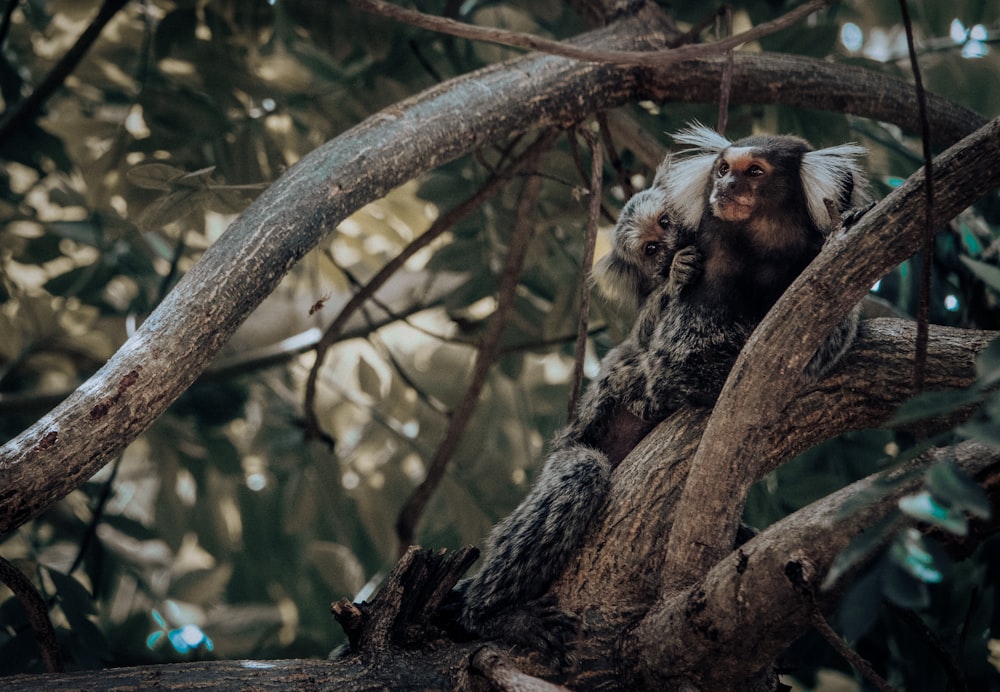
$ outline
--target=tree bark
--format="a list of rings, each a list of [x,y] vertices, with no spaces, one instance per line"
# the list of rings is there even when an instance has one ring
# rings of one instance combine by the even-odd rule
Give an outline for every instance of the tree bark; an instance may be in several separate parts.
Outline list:
[[[521,671],[581,688],[675,687],[685,682],[666,677],[664,671],[688,675],[707,690],[749,678],[807,628],[811,593],[823,609],[830,607],[838,593],[820,594],[818,588],[833,558],[853,536],[882,517],[919,478],[854,515],[839,518],[836,510],[848,499],[871,488],[877,474],[796,512],[723,558],[699,581],[685,590],[662,592],[661,585],[670,571],[664,555],[680,495],[710,411],[684,408],[643,440],[615,471],[613,489],[582,550],[553,590],[563,607],[579,614],[585,626],[578,641],[578,667],[572,671],[551,671],[528,658],[515,659]],[[474,664],[482,642],[453,642],[428,624],[427,605],[442,601],[441,587],[461,575],[447,570],[468,564],[459,556],[449,568],[432,561],[419,578],[407,574],[412,567],[405,559],[372,604],[357,611],[357,622],[345,626],[358,640],[354,655],[330,662],[284,661],[195,663],[53,676],[4,678],[10,689],[68,689],[97,685],[183,687],[208,679],[223,687],[298,685],[302,681],[348,689],[372,689],[420,680],[429,687],[464,688],[484,686],[485,661]],[[911,358],[915,324],[885,317],[863,323],[857,343],[838,370],[791,402],[784,420],[770,431],[776,443],[761,464],[773,468],[800,450],[844,431],[880,425],[909,394],[905,376]],[[940,389],[968,386],[975,378],[975,356],[995,337],[995,333],[931,327],[927,386]],[[997,452],[974,443],[952,450],[968,472],[977,474],[995,502],[1000,494],[1000,459]],[[630,671],[641,671],[643,678],[629,678]],[[745,637],[749,622],[756,637]],[[931,463],[933,455],[910,465]],[[409,632],[404,642],[394,633]],[[689,617],[696,605],[698,618]]]
[[[842,368],[809,391],[792,397],[810,350],[882,272],[910,254],[919,243],[911,219],[920,215],[919,174],[850,230],[833,238],[810,270],[777,305],[744,352],[710,422],[706,411],[682,410],[659,427],[616,469],[613,490],[583,549],[553,591],[585,622],[578,669],[546,676],[578,687],[699,684],[708,688],[754,678],[804,628],[812,597],[827,605],[815,586],[843,542],[890,508],[891,497],[846,520],[833,517],[838,503],[871,485],[868,478],[793,515],[736,551],[731,543],[748,484],[803,449],[844,430],[878,425],[907,397],[914,328],[897,320],[868,322]],[[294,264],[344,217],[405,181],[474,150],[528,129],[572,124],[597,111],[639,100],[716,100],[722,58],[691,60],[662,69],[624,68],[539,55],[531,55],[443,83],[377,114],[302,159],[248,208],[109,362],[55,410],[0,449],[0,536],[8,533],[78,486],[145,429],[201,372],[233,331]],[[330,662],[221,662],[148,667],[63,676],[5,678],[10,689],[161,686],[384,688],[398,686],[420,670],[427,687],[478,687],[486,681],[471,670],[527,685],[477,642],[451,642],[435,634],[433,644],[422,647],[389,636],[396,625],[417,622],[429,632],[423,603],[436,585],[417,581],[407,598],[385,598],[380,611],[343,609],[356,617],[356,654]],[[792,103],[852,112],[914,129],[910,84],[855,68],[788,56],[736,54],[732,101]],[[945,153],[936,164],[940,223],[997,183],[998,120],[978,132],[978,145]],[[963,387],[975,379],[974,358],[994,334],[932,328],[928,387]],[[578,44],[622,49],[662,47],[670,31],[645,4],[639,14],[580,37]],[[938,144],[948,144],[985,122],[979,116],[932,97],[930,105]],[[969,445],[961,449],[969,470],[988,475],[995,494],[998,461],[992,451]],[[750,641],[726,619],[736,612],[743,630],[752,622],[760,637]],[[545,672],[537,663],[519,657],[523,672]],[[370,636],[387,646],[368,647]],[[364,621],[386,625],[365,630]]]
[[[924,176],[922,168],[871,210],[854,228],[834,234],[816,259],[790,287],[751,336],[721,394],[694,461],[667,551],[672,587],[685,586],[704,575],[730,548],[722,536],[734,535],[748,488],[771,468],[760,460],[772,441],[768,430],[784,416],[783,409],[792,394],[801,387],[804,368],[824,337],[868,291],[878,278],[922,247],[925,238],[922,211]],[[995,119],[933,160],[936,193],[933,221],[936,229],[1000,183],[1000,170],[989,164],[1000,156],[1000,118]],[[708,525],[698,518],[706,511],[719,523]]]
[[[5,535],[80,485],[149,426],[193,382],[237,327],[305,253],[349,214],[403,182],[487,144],[531,128],[576,123],[592,113],[642,99],[713,101],[717,96],[717,59],[694,60],[659,70],[610,66],[533,54],[447,81],[373,116],[302,159],[249,206],[106,365],[51,412],[0,449],[0,536]],[[834,109],[845,104],[843,73],[858,79],[857,69],[787,55],[736,60],[734,101],[801,99],[796,85],[811,85],[811,106]],[[637,15],[580,37],[578,44],[627,49],[663,47],[668,29],[654,9],[644,6]],[[912,127],[909,111],[887,106],[911,93],[905,81],[871,75],[880,87],[876,93],[865,80],[852,93],[851,108],[861,115]],[[983,118],[932,97],[930,119],[946,132],[970,132]]]

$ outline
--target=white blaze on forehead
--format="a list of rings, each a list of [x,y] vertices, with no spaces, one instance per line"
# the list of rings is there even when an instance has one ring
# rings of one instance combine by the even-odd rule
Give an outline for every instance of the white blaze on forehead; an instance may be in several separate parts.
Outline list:
[[[724,160],[729,161],[746,158],[749,159],[765,159],[758,147],[728,147],[720,157]]]

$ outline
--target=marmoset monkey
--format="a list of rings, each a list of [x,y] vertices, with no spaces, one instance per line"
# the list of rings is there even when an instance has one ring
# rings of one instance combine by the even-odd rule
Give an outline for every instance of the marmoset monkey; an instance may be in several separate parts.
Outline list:
[[[485,565],[466,585],[462,625],[482,636],[561,655],[576,621],[543,595],[581,543],[591,519],[606,497],[611,470],[650,429],[683,404],[713,405],[730,370],[751,331],[796,276],[813,259],[836,224],[827,211],[827,199],[840,214],[862,203],[866,183],[856,159],[865,151],[854,144],[815,151],[802,139],[785,136],[755,136],[732,143],[708,129],[697,125],[674,136],[677,141],[696,147],[679,161],[661,164],[652,188],[636,195],[624,208],[612,236],[613,251],[597,267],[599,286],[618,302],[642,306],[628,338],[602,360],[600,377],[589,385],[581,403],[579,417],[556,436],[541,475],[523,502],[491,534]],[[809,364],[808,374],[815,378],[831,367],[849,347],[857,328],[857,309],[827,339]]]
[[[668,174],[671,160],[668,156],[658,167],[651,186],[633,195],[622,209],[610,235],[611,249],[595,265],[591,280],[608,300],[632,310],[640,308],[646,298],[667,280],[675,253],[683,246],[693,246],[695,225],[682,230],[673,219],[668,209]],[[688,271],[674,278],[684,283],[689,279]]]
[[[464,604],[460,620],[465,627],[483,637],[501,639],[525,648],[561,656],[576,628],[576,620],[543,595],[582,540],[592,516],[607,493],[611,470],[654,425],[629,413],[624,404],[630,399],[644,396],[642,347],[654,330],[663,304],[698,276],[700,258],[693,242],[693,229],[682,229],[674,223],[667,204],[669,161],[662,162],[651,187],[634,195],[624,206],[611,236],[612,248],[594,270],[602,292],[626,305],[642,308],[628,338],[601,359],[601,378],[586,388],[577,419],[556,435],[540,476],[522,503],[490,533],[484,566],[477,575],[463,584]],[[655,307],[645,301],[653,291],[659,295]]]
[[[863,208],[869,200],[869,186],[858,160],[867,150],[853,143],[816,150],[800,137],[784,135],[755,135],[731,143],[707,127],[695,125],[674,135],[675,141],[695,147],[673,165],[669,201],[682,224],[697,225],[697,242],[707,259],[702,281],[695,285],[684,300],[714,312],[721,312],[755,327],[790,284],[817,255],[828,235],[839,225],[841,217]],[[854,339],[861,307],[857,308],[829,335],[807,368],[807,375],[816,379],[838,361]],[[831,218],[830,207],[840,216]]]

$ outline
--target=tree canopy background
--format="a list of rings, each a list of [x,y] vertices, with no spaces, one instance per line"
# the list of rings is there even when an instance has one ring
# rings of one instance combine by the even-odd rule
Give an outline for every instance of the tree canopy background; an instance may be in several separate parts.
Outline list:
[[[467,387],[479,338],[496,306],[496,291],[518,215],[516,188],[507,186],[409,259],[345,327],[326,356],[308,409],[322,433],[318,438],[304,409],[306,382],[321,332],[353,294],[439,218],[476,193],[524,144],[518,137],[436,168],[349,217],[302,260],[230,341],[210,369],[146,432],[86,485],[0,542],[0,554],[23,567],[47,597],[71,666],[80,668],[205,658],[321,657],[344,639],[326,604],[345,595],[361,601],[377,587],[398,556],[397,516],[432,458]],[[302,156],[366,117],[451,77],[518,55],[521,51],[433,33],[336,4],[311,0],[172,2],[126,2],[41,109],[2,133],[0,152],[0,435],[10,440],[99,368],[252,198]],[[480,544],[492,525],[515,506],[539,470],[547,439],[565,421],[577,321],[588,184],[571,137],[560,137],[545,161],[531,244],[499,352],[471,421],[418,526],[415,542],[432,548]],[[995,539],[960,564],[935,551],[943,583],[928,587],[883,558],[853,585],[833,623],[878,667],[910,682],[938,674],[927,635],[895,610],[913,607],[935,626],[973,682],[995,679],[999,656]],[[999,8],[983,1],[926,2],[911,6],[926,88],[988,118],[1000,114]],[[930,308],[933,323],[990,329],[1000,326],[995,289],[1000,208],[994,195],[967,211],[936,237]],[[868,473],[877,461],[906,453],[910,436],[882,429],[846,434],[773,473],[752,492],[744,520],[760,528]],[[833,59],[908,78],[909,66],[897,2],[848,2],[749,47]],[[867,167],[879,198],[922,165],[918,136],[872,120],[786,106],[733,105],[726,134],[733,138],[754,130],[797,133],[819,146],[857,140],[869,148]],[[6,111],[43,81],[94,18],[91,4],[10,1],[13,12],[0,57],[0,88]],[[643,102],[606,115],[617,159],[604,165],[604,225],[609,224],[629,192],[649,179],[651,153],[622,132],[622,122],[637,123],[664,148],[671,133],[693,120],[715,123],[718,106]],[[416,3],[424,12],[561,39],[583,32],[587,24],[568,4],[519,2],[430,2]],[[41,670],[35,642],[16,598],[0,603],[0,673]],[[812,634],[796,645],[797,679],[805,685],[856,674]],[[597,300],[592,305],[586,374],[626,331],[630,317]],[[910,260],[882,279],[872,292],[892,307],[912,316],[919,298],[918,263]],[[736,31],[784,13],[782,2],[741,2],[735,11]],[[670,3],[669,12],[683,27],[707,19],[705,3]]]

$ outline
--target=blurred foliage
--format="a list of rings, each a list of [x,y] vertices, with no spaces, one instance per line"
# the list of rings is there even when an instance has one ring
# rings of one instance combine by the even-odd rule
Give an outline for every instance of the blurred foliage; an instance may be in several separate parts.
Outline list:
[[[297,267],[232,339],[214,366],[152,428],[84,486],[0,543],[0,552],[27,571],[47,599],[72,668],[190,659],[322,656],[343,639],[326,606],[339,597],[365,598],[395,560],[395,514],[421,477],[465,388],[482,326],[491,313],[519,189],[513,184],[411,260],[349,325],[323,365],[316,405],[319,419],[337,446],[303,441],[301,406],[316,328],[328,323],[353,292],[445,212],[469,196],[523,143],[512,140],[439,168],[351,216]],[[0,436],[10,439],[98,369],[261,187],[314,148],[384,107],[441,81],[516,54],[513,50],[439,36],[317,0],[151,0],[128,3],[38,116],[0,142]],[[546,161],[535,236],[502,352],[460,448],[421,525],[420,542],[431,547],[480,543],[493,523],[516,505],[539,468],[546,440],[564,419],[578,306],[577,288],[585,214],[581,180],[564,137]],[[1000,50],[987,40],[985,57],[963,57],[977,26],[997,37],[1000,7],[972,0],[945,3],[913,2],[927,86],[988,117],[1000,112],[999,90],[980,87],[1000,71]],[[997,329],[996,284],[999,207],[994,196],[962,214],[937,237],[932,304],[933,322]],[[996,629],[996,541],[991,541],[909,602],[968,669],[970,683],[991,680],[986,648]],[[806,454],[762,482],[751,497],[746,519],[760,527],[878,468],[910,445],[905,436],[884,430],[852,433]],[[903,76],[909,74],[896,2],[846,3],[807,26],[768,38],[762,48],[844,60]],[[919,140],[888,126],[842,115],[771,106],[740,106],[729,114],[733,137],[755,129],[796,132],[822,146],[855,139],[870,147],[869,169],[880,196],[920,166]],[[0,94],[6,108],[31,92],[87,26],[94,8],[72,0],[20,1],[0,56]],[[938,678],[920,634],[883,605],[888,570],[901,564],[887,556],[852,586],[837,624],[876,664],[902,682]],[[585,28],[562,3],[425,1],[415,4],[425,11],[562,39]],[[41,669],[21,604],[8,597],[0,605],[0,673]],[[626,109],[658,137],[695,118],[712,123],[715,107],[644,103]],[[855,675],[827,649],[807,637],[795,649],[803,683]],[[884,277],[875,293],[906,314],[917,304],[918,260]],[[627,329],[627,320],[596,302],[587,373]],[[737,26],[775,17],[785,3],[757,0],[736,7]],[[666,9],[683,22],[700,21],[709,11],[704,3],[673,2]],[[623,202],[616,171],[605,170],[606,208],[613,215]],[[648,174],[619,142],[626,175]],[[992,405],[975,424],[996,425]],[[912,556],[935,549],[911,542]]]

